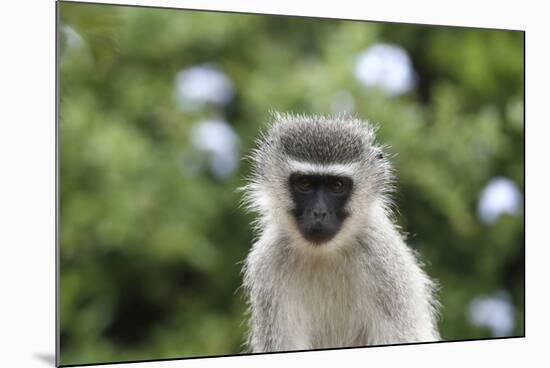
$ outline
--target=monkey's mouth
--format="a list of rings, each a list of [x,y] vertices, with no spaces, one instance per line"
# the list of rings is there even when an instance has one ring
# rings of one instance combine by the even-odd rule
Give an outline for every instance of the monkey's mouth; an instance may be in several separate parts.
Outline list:
[[[329,241],[334,238],[339,229],[332,226],[328,226],[322,223],[316,223],[309,226],[300,227],[301,232],[304,238],[308,241],[316,245],[320,245]]]

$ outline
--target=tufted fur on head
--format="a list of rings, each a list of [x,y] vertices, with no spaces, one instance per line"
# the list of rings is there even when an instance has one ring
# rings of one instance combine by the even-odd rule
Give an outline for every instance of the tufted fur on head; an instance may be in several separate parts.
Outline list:
[[[406,244],[392,218],[390,193],[393,189],[393,175],[391,165],[383,153],[383,147],[375,142],[375,127],[369,123],[346,115],[330,116],[274,113],[272,121],[249,157],[252,163],[252,174],[244,190],[244,205],[258,215],[255,225],[257,237],[243,267],[244,287],[247,293],[250,315],[247,345],[254,352],[291,350],[431,341],[439,339],[436,322],[438,304],[434,296],[436,285],[424,272],[415,254]],[[354,185],[346,206],[349,214],[338,233],[324,245],[314,247],[303,238],[291,213],[294,205],[289,190],[289,176],[296,171],[313,174],[344,175],[352,178]]]

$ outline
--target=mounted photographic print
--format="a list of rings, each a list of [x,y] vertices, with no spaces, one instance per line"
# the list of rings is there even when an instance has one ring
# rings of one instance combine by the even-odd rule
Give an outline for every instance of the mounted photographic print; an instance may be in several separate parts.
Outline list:
[[[58,364],[62,366],[425,343],[440,343],[524,336],[525,263],[524,250],[524,31],[255,14],[65,2],[58,2],[57,27],[59,209],[57,330]]]

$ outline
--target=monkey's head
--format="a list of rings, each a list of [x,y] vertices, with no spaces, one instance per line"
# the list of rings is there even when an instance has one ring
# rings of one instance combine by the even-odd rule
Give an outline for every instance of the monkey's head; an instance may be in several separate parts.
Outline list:
[[[266,232],[266,227],[275,226],[289,237],[299,239],[310,245],[322,246],[340,239],[344,241],[365,226],[365,222],[380,209],[386,210],[389,202],[387,194],[391,187],[392,178],[390,165],[383,155],[382,147],[375,143],[375,130],[369,123],[347,116],[310,116],[283,114],[275,114],[273,122],[265,134],[258,140],[256,149],[251,154],[253,174],[247,186],[245,199],[248,207],[259,214],[258,229]]]

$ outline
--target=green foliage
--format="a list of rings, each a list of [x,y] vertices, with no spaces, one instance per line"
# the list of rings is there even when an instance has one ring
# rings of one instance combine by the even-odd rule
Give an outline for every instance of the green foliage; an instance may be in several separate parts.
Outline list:
[[[429,274],[440,281],[443,308],[440,329],[445,340],[489,337],[489,330],[472,325],[467,317],[470,300],[504,289],[509,292],[517,313],[514,335],[523,335],[524,255],[523,216],[502,216],[493,226],[479,221],[476,210],[481,190],[495,176],[509,177],[524,191],[523,116],[523,34],[514,32],[280,17],[60,3],[61,255],[61,364],[231,354],[240,352],[246,329],[244,321],[245,305],[238,289],[240,282],[240,262],[245,258],[253,237],[249,223],[253,219],[238,206],[240,195],[237,191],[250,167],[243,160],[235,174],[221,180],[205,171],[189,175],[189,161],[202,159],[189,143],[192,126],[206,118],[223,115],[240,137],[242,156],[250,150],[271,109],[300,112],[330,113],[333,94],[344,89],[354,97],[356,115],[380,124],[379,141],[389,144],[399,181],[395,199],[399,212],[397,219],[409,236],[409,244],[419,252]],[[417,88],[404,96],[388,97],[378,90],[365,88],[353,77],[354,56],[377,41],[398,44],[409,52],[418,76]],[[181,69],[203,63],[213,63],[234,82],[236,97],[227,107],[206,106],[194,112],[181,112],[175,98],[175,76]]]

